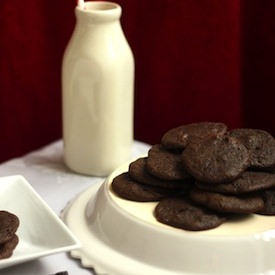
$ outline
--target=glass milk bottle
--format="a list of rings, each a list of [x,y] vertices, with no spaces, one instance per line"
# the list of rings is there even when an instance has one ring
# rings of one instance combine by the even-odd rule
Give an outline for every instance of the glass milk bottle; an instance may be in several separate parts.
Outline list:
[[[121,7],[116,3],[92,1],[94,2],[85,2],[85,7],[75,7],[76,23],[74,31],[64,54],[62,68],[62,92],[63,126],[64,156],[66,165],[72,170],[78,173],[97,176],[105,176],[130,158],[133,139],[133,111],[134,89],[134,60],[132,52],[125,37],[120,23]]]

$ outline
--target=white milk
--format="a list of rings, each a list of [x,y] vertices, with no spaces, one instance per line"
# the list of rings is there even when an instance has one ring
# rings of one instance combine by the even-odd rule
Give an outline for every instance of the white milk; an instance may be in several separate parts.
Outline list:
[[[133,138],[134,60],[132,52],[127,42],[120,24],[121,7],[115,3],[101,2],[85,2],[85,10],[77,6],[75,10],[77,22],[76,26],[63,58],[62,73],[63,129],[64,150],[65,164],[75,172],[97,176],[104,176],[108,174],[130,157]]]

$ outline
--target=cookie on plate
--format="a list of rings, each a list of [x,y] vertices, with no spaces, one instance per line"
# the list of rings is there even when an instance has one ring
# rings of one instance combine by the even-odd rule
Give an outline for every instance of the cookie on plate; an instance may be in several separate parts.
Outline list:
[[[158,186],[166,188],[177,189],[184,189],[189,188],[191,184],[192,186],[195,182],[191,179],[185,180],[163,180],[154,176],[147,171],[146,166],[147,159],[148,158],[144,157],[143,158],[139,158],[129,164],[129,173],[132,178],[141,183],[154,186]]]
[[[211,136],[199,141],[190,143],[182,153],[182,163],[186,170],[196,179],[200,181],[215,184],[232,181],[240,175],[249,166],[249,153],[245,146],[237,139],[229,136],[223,135],[225,136]]]
[[[227,127],[224,123],[208,122],[198,122],[180,126],[169,130],[164,134],[161,140],[161,144],[165,146],[166,148],[174,150],[183,150],[187,145],[190,140],[197,139],[202,139],[209,135],[223,135],[227,131]]]
[[[265,189],[269,189],[273,187],[275,188],[275,174],[266,172],[252,171],[245,171],[237,178],[232,181],[215,185],[203,182],[196,181],[195,184],[201,189],[222,193],[236,194],[240,194],[245,193],[257,191]]]
[[[112,190],[118,195],[122,198],[133,201],[145,202],[154,201],[158,201],[166,196],[173,194],[178,191],[176,191],[164,188],[142,184],[132,179],[128,172],[126,172],[119,175],[113,179],[112,184]]]
[[[245,145],[248,150],[250,154],[250,165],[249,163],[250,168],[264,170],[273,170],[275,167],[275,140],[271,134],[263,130],[255,129],[251,129],[241,128],[239,129],[235,129],[228,132],[228,135],[239,139]]]
[[[152,146],[148,152],[148,157],[146,163],[146,168],[148,172],[154,176],[164,180],[185,180],[190,178],[190,174],[186,172],[182,164],[181,153],[176,153],[169,151],[163,146],[161,144],[157,144]]]
[[[257,214],[268,215],[275,215],[275,189],[267,189],[269,190],[264,190],[260,193],[264,201],[264,206],[261,210],[256,212]]]
[[[249,193],[250,194],[235,196],[237,195],[229,195],[213,192],[202,190],[195,188],[190,191],[190,198],[195,202],[206,207],[214,210],[220,212],[234,213],[238,213],[249,214],[260,210],[264,208],[264,203],[263,199],[259,194]]]
[[[14,237],[15,232],[16,232],[19,226],[19,218],[14,214],[7,211],[2,210],[1,212],[0,210],[0,244],[7,242],[9,240]]]
[[[19,239],[17,235],[15,233],[9,240],[5,242],[0,244],[0,259],[3,259],[8,258],[12,256],[14,250],[18,244],[19,243]]]
[[[154,213],[157,220],[162,223],[175,227],[187,230],[195,231],[211,229],[216,227],[226,221],[226,216],[222,214],[218,213],[204,207],[199,206],[185,197],[179,198],[166,198],[160,201],[157,205]]]

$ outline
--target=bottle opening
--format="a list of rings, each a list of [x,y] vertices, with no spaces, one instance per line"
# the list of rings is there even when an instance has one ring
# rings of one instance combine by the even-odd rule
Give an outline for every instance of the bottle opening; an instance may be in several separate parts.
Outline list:
[[[91,2],[87,1],[86,3],[85,1],[85,10],[94,11],[105,11],[117,9],[119,7],[118,4],[110,2],[97,1]]]

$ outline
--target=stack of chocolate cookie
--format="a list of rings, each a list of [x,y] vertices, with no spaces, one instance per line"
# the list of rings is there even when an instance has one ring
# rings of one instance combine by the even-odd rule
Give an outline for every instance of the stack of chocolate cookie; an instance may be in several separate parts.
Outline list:
[[[222,123],[206,122],[200,122],[181,126],[170,130],[163,135],[160,144],[153,145],[148,153],[148,157],[138,159],[130,164],[127,172],[116,177],[111,184],[115,193],[126,199],[137,201],[159,201],[154,212],[156,219],[163,223],[188,230],[203,230],[216,227],[234,215],[257,213],[258,214],[275,215],[275,139],[266,131],[255,129],[240,129],[228,130],[226,125]]]
[[[19,241],[19,239],[17,235],[16,236],[16,232],[19,226],[19,219],[15,214],[5,211],[1,210],[3,211],[0,211],[0,259],[3,259],[8,258],[12,256],[13,252],[17,245]]]

